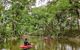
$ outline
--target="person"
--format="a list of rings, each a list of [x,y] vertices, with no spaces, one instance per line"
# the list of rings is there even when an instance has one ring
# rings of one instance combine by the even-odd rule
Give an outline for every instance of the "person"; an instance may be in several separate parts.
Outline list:
[[[27,37],[24,42],[25,47],[27,45],[32,45],[28,42]]]
[[[28,41],[26,37],[24,41],[24,46],[31,45]],[[28,50],[30,48],[25,48],[22,50]]]

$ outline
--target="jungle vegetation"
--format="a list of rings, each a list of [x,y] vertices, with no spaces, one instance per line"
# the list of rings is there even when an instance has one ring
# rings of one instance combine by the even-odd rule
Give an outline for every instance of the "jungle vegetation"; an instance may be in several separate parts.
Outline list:
[[[75,36],[79,36],[80,35],[79,30],[80,32],[80,1],[78,0],[54,0],[51,2],[49,2],[47,6],[43,6],[34,8],[31,8],[32,4],[33,6],[36,0],[10,0],[12,1],[4,0],[0,0],[0,39],[7,38],[11,37],[16,36],[16,37],[21,35],[24,34],[37,35],[41,35],[45,36],[49,35],[60,36],[71,36],[69,37],[73,36],[71,37]],[[7,4],[11,4],[11,7],[9,9],[5,7],[6,5]],[[6,10],[7,9],[9,10]]]

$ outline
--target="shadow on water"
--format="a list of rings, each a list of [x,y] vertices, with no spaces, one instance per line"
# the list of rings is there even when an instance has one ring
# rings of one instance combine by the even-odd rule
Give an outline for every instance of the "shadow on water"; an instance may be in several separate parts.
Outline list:
[[[74,41],[70,41],[68,39],[48,39],[48,38],[44,38],[44,37],[30,36],[28,40],[29,40],[29,42],[31,42],[33,44],[33,48],[31,48],[30,50],[80,50],[80,44],[76,41],[76,43],[74,42],[75,40]],[[6,43],[0,43],[0,50],[22,50],[21,48],[18,47],[22,44],[23,44],[23,41],[21,39],[20,40],[8,41]],[[77,44],[76,44],[77,43]]]

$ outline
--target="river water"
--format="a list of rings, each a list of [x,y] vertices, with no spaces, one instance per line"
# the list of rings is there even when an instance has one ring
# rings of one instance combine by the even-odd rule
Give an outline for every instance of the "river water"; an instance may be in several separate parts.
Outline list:
[[[29,42],[34,46],[30,49],[28,50],[80,50],[80,43],[74,40],[72,41],[67,40],[69,39],[45,39],[42,37],[32,36],[28,38]],[[19,40],[14,40],[10,41],[12,40],[5,42],[7,43],[0,43],[0,50],[24,50],[19,47],[19,46],[23,44],[23,40],[21,39]],[[74,43],[74,41],[75,41],[75,42]]]

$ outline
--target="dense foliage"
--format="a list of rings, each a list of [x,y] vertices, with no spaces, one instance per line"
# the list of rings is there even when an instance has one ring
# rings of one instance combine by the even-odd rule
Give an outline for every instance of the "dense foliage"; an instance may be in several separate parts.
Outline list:
[[[32,35],[57,35],[55,36],[63,34],[69,30],[73,31],[74,30],[80,30],[80,18],[79,20],[80,16],[80,1],[78,0],[55,0],[54,2],[54,0],[46,6],[42,6],[37,8],[31,8],[31,4],[32,6],[34,2],[35,4],[35,0],[14,0],[8,1],[8,0],[4,0],[4,1],[6,5],[6,1],[10,4],[11,4],[11,5],[10,9],[6,10],[5,11],[5,6],[3,6],[3,2],[0,2],[0,37],[5,37],[5,38],[13,36],[17,36],[21,35],[25,33],[26,34],[28,33]]]

